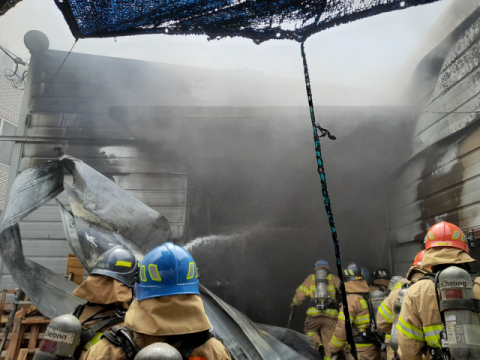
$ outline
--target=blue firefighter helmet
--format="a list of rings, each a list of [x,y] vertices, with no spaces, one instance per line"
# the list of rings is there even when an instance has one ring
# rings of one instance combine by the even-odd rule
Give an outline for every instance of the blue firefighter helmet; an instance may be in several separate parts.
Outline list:
[[[314,266],[315,269],[320,266],[327,266],[327,267],[329,266],[327,261],[326,261],[322,259],[318,260],[315,264],[315,268]]]
[[[138,263],[134,255],[121,246],[115,246],[102,254],[99,258],[90,274],[93,275],[101,275],[110,277],[119,281],[130,287],[133,287],[135,283],[135,275],[138,267]]]
[[[173,295],[192,294],[199,294],[198,282],[198,275],[196,265],[190,253],[182,247],[168,242],[150,251],[143,259],[140,264],[139,271],[135,288],[136,296],[139,301],[150,298]]]

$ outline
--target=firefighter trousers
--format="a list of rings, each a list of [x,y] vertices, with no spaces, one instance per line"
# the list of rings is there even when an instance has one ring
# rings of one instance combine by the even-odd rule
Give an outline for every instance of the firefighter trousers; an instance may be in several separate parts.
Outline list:
[[[307,316],[304,327],[304,331],[307,336],[309,336],[311,345],[315,348],[319,348],[319,345],[324,345],[325,357],[331,357],[327,349],[331,339],[337,323],[337,319],[324,316],[318,316],[314,317],[310,316]]]
[[[380,360],[381,356],[380,354],[380,350],[373,346],[363,348],[357,347],[357,356],[358,360]],[[350,351],[346,350],[345,349],[344,354],[346,360],[354,360],[354,358],[350,353]]]

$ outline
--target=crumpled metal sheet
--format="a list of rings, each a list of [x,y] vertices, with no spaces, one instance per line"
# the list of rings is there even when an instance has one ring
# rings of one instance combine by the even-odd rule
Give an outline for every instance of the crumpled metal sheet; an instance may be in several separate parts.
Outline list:
[[[73,173],[77,189],[68,191],[73,215],[57,200],[68,241],[72,249],[87,270],[91,270],[96,260],[103,251],[119,244],[131,249],[140,259],[152,248],[169,239],[169,231],[164,231],[168,221],[129,194],[114,183],[88,166],[75,159],[62,159],[64,166]],[[18,176],[13,187],[13,198],[20,203],[13,205],[7,204],[6,213],[10,214],[7,219],[12,225],[3,224],[3,230],[0,234],[0,252],[15,281],[43,314],[51,318],[71,312],[75,306],[85,302],[71,295],[75,288],[75,284],[28,259],[24,255],[17,221],[55,196],[63,190],[62,165],[56,161],[27,170]],[[227,304],[204,287],[200,286],[206,312],[213,326],[215,334],[224,344],[231,354],[234,360],[269,360],[282,359],[287,360],[318,359],[307,354],[303,356],[266,331],[261,331],[243,314]],[[147,242],[132,233],[138,228],[133,222],[138,221],[145,227],[141,233],[147,237]],[[117,232],[117,226],[127,235]]]
[[[314,360],[320,358],[317,356],[303,356],[277,339],[267,334],[262,334],[251,320],[242,313],[222,300],[200,284],[200,291],[207,315],[212,323],[215,336],[218,337],[227,348],[231,354],[233,359],[297,360],[308,359]]]
[[[67,242],[77,258],[78,258],[84,268],[90,271],[89,267],[88,269],[89,263],[85,260],[87,259],[87,255],[83,250],[80,244],[77,234],[74,217],[57,198],[56,200],[58,207],[59,205],[59,210],[66,237]]]
[[[5,207],[4,220],[0,228],[0,252],[2,259],[9,270],[14,280],[43,314],[52,318],[56,316],[70,312],[76,306],[84,301],[71,295],[76,285],[38,264],[24,257],[18,221],[59,194],[63,191],[63,169],[60,161],[52,161],[27,170],[18,175],[11,189],[7,203]]]
[[[67,170],[72,173],[76,188],[83,190],[83,208],[106,223],[125,237],[129,238],[137,247],[149,251],[165,242],[171,240],[171,234],[169,222],[164,216],[153,210],[122,188],[103,175],[93,169],[79,160],[65,156],[61,161]]]
[[[100,255],[114,246],[120,245],[128,249],[140,262],[143,258],[145,251],[137,246],[134,242],[127,238],[94,215],[83,208],[81,197],[82,193],[77,190],[68,190],[67,192],[72,210],[73,214],[69,213],[64,207],[60,209],[66,232],[71,231],[67,235],[69,244],[72,249],[80,260],[87,271],[91,271]],[[73,224],[73,229],[67,228],[68,224]]]
[[[267,332],[263,331],[259,331],[260,335],[268,345],[272,347],[281,357],[278,357],[278,359],[284,359],[283,354],[288,354],[289,358],[294,359],[319,359],[319,354],[317,351],[316,357],[309,357],[307,353],[307,357],[303,356],[299,352],[291,351],[293,349],[283,343]]]
[[[309,337],[303,334],[297,332],[290,329],[264,324],[255,323],[255,326],[259,329],[261,333],[266,333],[271,336],[280,341],[287,346],[291,348],[300,354],[308,359],[318,359],[324,357],[320,357],[320,353],[311,346]],[[269,340],[267,336],[266,340],[267,342],[272,339]]]
[[[0,230],[11,226],[45,203],[57,196],[64,190],[63,181],[64,181],[62,164],[56,160],[26,170],[19,174],[12,185],[6,206],[4,208],[4,214],[2,226]]]
[[[71,295],[78,285],[58,275],[38,264],[24,257],[18,223],[4,229],[0,234],[0,253],[5,264],[10,271],[13,278],[42,314],[50,318],[53,318],[61,314],[71,313],[72,309],[81,304],[86,302]]]

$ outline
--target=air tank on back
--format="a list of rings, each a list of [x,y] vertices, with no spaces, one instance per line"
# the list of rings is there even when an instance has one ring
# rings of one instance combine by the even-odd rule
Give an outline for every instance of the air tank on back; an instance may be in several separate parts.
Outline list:
[[[39,349],[35,354],[33,358],[35,360],[53,360],[72,359],[79,341],[82,330],[82,326],[79,320],[73,315],[68,314],[59,316],[52,320],[47,329]]]
[[[137,355],[135,356],[134,360],[182,360],[182,356],[178,350],[172,346],[166,343],[155,343],[146,347],[139,351]],[[198,359],[207,358],[202,357],[189,357],[189,359]]]
[[[388,288],[385,291],[385,295],[388,296],[395,286],[397,282],[403,279],[403,277],[401,276],[393,276],[390,281]]]
[[[375,290],[370,296],[374,313],[374,317],[376,320],[378,309],[383,301],[384,301],[386,297],[384,292],[379,290]]]
[[[328,292],[328,278],[329,272],[326,268],[321,268],[315,270],[315,298],[316,308],[319,310],[326,310],[330,304],[332,300],[330,295]]]
[[[445,329],[447,336],[448,346],[452,358],[456,360],[467,360],[480,359],[480,335],[478,314],[472,310],[474,308],[473,299],[475,299],[470,274],[465,270],[455,266],[451,266],[441,272],[438,278],[438,287],[440,291],[440,311],[443,312],[445,323]]]
[[[390,341],[390,345],[395,352],[395,354],[398,350],[397,326],[398,321],[405,293],[406,293],[408,289],[408,285],[404,285],[404,286],[398,293],[394,308],[394,317],[392,325],[391,336]]]

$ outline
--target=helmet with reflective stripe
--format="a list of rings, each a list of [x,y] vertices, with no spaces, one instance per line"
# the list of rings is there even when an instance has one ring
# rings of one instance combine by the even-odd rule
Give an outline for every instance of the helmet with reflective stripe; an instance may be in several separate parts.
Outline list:
[[[90,274],[93,275],[101,275],[110,277],[119,281],[130,287],[133,287],[135,283],[135,275],[138,268],[138,263],[133,254],[121,246],[115,246],[102,254],[99,258]]]
[[[320,266],[327,266],[327,267],[329,266],[328,262],[322,259],[318,260],[315,264],[315,268],[319,267]]]
[[[196,265],[190,253],[182,247],[171,243],[164,243],[164,244],[150,251],[141,261],[135,287],[136,296],[139,301],[150,298],[174,295],[191,294],[195,294],[199,295],[198,280],[198,275]]]
[[[389,270],[382,268],[374,271],[374,278],[375,280],[379,279],[383,279],[390,280],[391,278]]]
[[[416,255],[414,260],[412,264],[412,266],[421,266],[425,252],[427,250],[422,250]]]
[[[364,280],[364,278],[360,267],[354,262],[349,262],[351,263],[348,263],[346,268],[344,268],[344,279],[345,281],[349,281]]]
[[[427,250],[434,247],[451,247],[458,248],[468,253],[469,253],[469,248],[467,243],[467,239],[465,235],[460,228],[453,224],[443,221],[436,224],[429,229],[425,238],[425,249]]]

